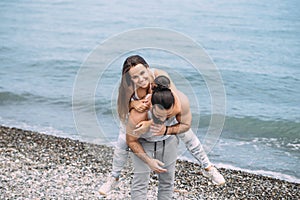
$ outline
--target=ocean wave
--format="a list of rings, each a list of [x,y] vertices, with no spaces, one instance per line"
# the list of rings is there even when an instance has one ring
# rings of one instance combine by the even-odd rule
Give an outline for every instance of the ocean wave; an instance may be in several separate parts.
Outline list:
[[[14,48],[12,48],[5,46],[0,46],[0,50],[1,54],[4,53],[8,53],[14,50],[12,49]]]
[[[10,92],[0,92],[0,103],[1,105],[6,103],[7,102],[11,103],[14,102],[20,102],[28,100],[26,99],[28,98],[24,95],[21,95]]]
[[[4,91],[0,92],[0,105],[7,105],[25,103],[43,103],[55,105],[60,105],[71,106],[71,101],[67,98],[61,98],[47,97],[26,92],[24,93],[19,94],[17,93],[7,91]]]
[[[239,117],[231,116],[225,116],[225,123],[223,129],[223,133],[228,137],[249,139],[258,138],[282,138],[288,141],[298,141],[298,138],[300,138],[300,122],[295,120],[293,121],[289,120],[277,119],[263,119],[258,116],[243,116]],[[200,122],[199,127],[202,128],[208,127],[212,116],[209,115],[200,117]]]
[[[224,131],[227,131],[236,134],[236,133],[245,137],[249,136],[254,137],[252,136],[271,138],[285,138],[293,140],[300,138],[300,123],[296,121],[292,121],[276,119],[270,120],[263,120],[259,118],[251,117],[244,117],[240,118],[234,117],[227,117],[225,123]]]

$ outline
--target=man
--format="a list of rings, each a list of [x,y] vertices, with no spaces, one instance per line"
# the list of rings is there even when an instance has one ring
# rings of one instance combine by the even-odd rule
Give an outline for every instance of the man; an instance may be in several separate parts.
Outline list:
[[[133,152],[134,176],[132,181],[131,194],[133,200],[146,198],[148,185],[150,174],[150,169],[157,173],[158,173],[159,186],[158,191],[158,199],[171,199],[172,197],[174,187],[173,186],[174,181],[175,165],[177,157],[178,138],[174,135],[188,131],[190,129],[192,116],[190,111],[188,98],[182,93],[178,91],[172,93],[168,85],[158,85],[153,89],[153,93],[151,99],[152,106],[151,111],[140,113],[135,110],[131,111],[128,119],[128,123],[126,127],[126,136],[127,144]],[[141,135],[139,131],[135,131],[137,125],[141,125],[140,122],[149,124],[148,129],[149,131]],[[155,82],[168,83],[168,78],[164,76],[160,76],[156,78]]]
[[[177,133],[178,137],[185,145],[195,159],[201,164],[202,168],[201,170],[203,175],[208,178],[216,185],[221,185],[225,184],[225,180],[223,176],[218,172],[217,168],[213,166],[205,152],[199,140],[190,128],[191,120],[191,116],[189,102],[188,98],[184,94],[177,90],[174,86],[170,81],[171,80],[162,74],[155,79],[156,85],[163,85],[168,88],[169,87],[173,93],[179,100],[174,103],[177,105],[176,109],[173,109],[173,113],[169,113],[170,116],[174,115],[178,118],[179,124],[175,126],[173,126],[167,130],[167,134]],[[148,131],[148,127],[153,121],[142,121],[136,126],[134,132],[139,135],[144,133]],[[152,132],[156,135],[164,135],[166,128],[165,126],[152,124],[151,128],[151,132]],[[168,99],[160,99],[165,101]],[[183,133],[179,135],[178,133]]]

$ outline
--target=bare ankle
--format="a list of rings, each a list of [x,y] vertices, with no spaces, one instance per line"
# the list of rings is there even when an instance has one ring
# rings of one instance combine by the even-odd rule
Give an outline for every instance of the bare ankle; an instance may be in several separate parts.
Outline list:
[[[210,167],[205,168],[205,171],[209,171],[212,167],[212,165],[208,166]]]

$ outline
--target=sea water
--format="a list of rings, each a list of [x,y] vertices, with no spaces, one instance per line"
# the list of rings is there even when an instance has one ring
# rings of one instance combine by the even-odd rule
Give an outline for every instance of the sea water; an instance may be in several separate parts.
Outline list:
[[[113,145],[118,135],[118,121],[116,115],[116,100],[122,65],[125,58],[133,53],[141,54],[151,66],[161,67],[169,72],[176,86],[191,98],[195,95],[198,100],[191,102],[194,121],[193,128],[202,142],[212,114],[210,96],[204,81],[199,73],[195,73],[189,63],[180,58],[158,50],[141,49],[124,55],[113,61],[100,79],[95,94],[95,110],[89,110],[85,112],[95,112],[106,138],[100,134],[88,133],[84,135],[77,132],[72,111],[72,97],[77,74],[80,68],[94,49],[108,38],[128,30],[147,27],[156,27],[176,31],[189,37],[202,46],[218,68],[223,80],[226,96],[226,109],[225,122],[222,133],[213,149],[209,154],[211,161],[220,167],[234,168],[275,177],[294,182],[300,182],[300,100],[300,26],[299,1],[293,0],[287,2],[277,0],[271,1],[168,1],[164,0],[147,2],[137,1],[129,1],[123,2],[90,0],[79,2],[64,0],[47,1],[43,0],[33,1],[1,0],[0,8],[0,125],[12,126],[80,140]],[[181,146],[182,158],[193,160],[192,156]],[[187,85],[195,89],[186,90]]]

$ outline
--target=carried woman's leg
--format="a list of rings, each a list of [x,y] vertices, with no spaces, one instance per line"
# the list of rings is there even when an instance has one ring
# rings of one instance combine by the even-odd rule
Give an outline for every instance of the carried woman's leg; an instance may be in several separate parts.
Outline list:
[[[114,150],[113,158],[113,162],[111,176],[108,177],[106,182],[100,187],[99,192],[102,195],[106,195],[113,189],[118,185],[119,178],[122,170],[127,161],[128,157],[128,146],[126,142],[126,132],[125,125],[121,123],[120,124],[119,135],[117,143]]]
[[[178,134],[177,135],[184,143],[186,147],[191,153],[194,158],[198,161],[200,162],[201,166],[204,170],[202,170],[203,175],[208,178],[212,180],[212,182],[216,185],[221,185],[225,183],[225,179],[211,163],[206,153],[203,148],[202,144],[198,138],[190,128],[188,131],[184,133]]]
[[[128,152],[129,148],[126,142],[126,134],[125,125],[121,123],[120,126],[119,135],[116,147],[115,148],[113,157],[112,176],[117,179],[118,179],[121,173],[121,171],[126,163],[128,158]]]
[[[207,168],[211,166],[211,164],[207,155],[203,148],[203,147],[198,138],[190,128],[188,131],[177,135],[184,143],[186,147],[191,153],[194,158],[198,161],[200,162],[202,168]]]

